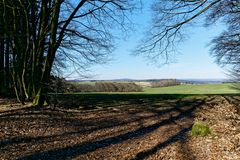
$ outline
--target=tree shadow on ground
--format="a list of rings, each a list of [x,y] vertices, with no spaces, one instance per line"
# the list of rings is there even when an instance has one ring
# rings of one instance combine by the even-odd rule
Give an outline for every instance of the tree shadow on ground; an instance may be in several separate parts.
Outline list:
[[[95,132],[101,133],[102,135],[72,144],[59,146],[60,147],[51,147],[36,149],[29,153],[30,152],[24,154],[28,148],[22,148],[23,154],[19,154],[18,159],[67,159],[77,157],[77,156],[93,152],[100,148],[111,147],[111,145],[119,144],[129,140],[136,140],[151,133],[159,128],[176,122],[184,118],[192,121],[193,114],[196,108],[197,108],[211,99],[202,98],[198,99],[193,98],[184,100],[185,95],[180,97],[184,99],[176,99],[176,96],[169,96],[160,98],[154,97],[145,98],[141,97],[141,101],[131,101],[130,105],[115,106],[121,108],[118,110],[108,110],[104,109],[97,111],[92,116],[92,111],[88,112],[65,111],[61,112],[54,110],[39,111],[33,110],[28,110],[20,112],[0,115],[0,125],[2,129],[11,122],[15,124],[18,122],[25,121],[19,129],[22,129],[33,126],[37,124],[38,133],[36,135],[31,133],[25,133],[21,135],[17,133],[10,136],[5,135],[5,139],[0,138],[0,148],[7,152],[11,152],[11,148],[18,147],[22,144],[31,145],[52,143],[59,140],[62,143],[66,143],[68,138],[91,134]],[[166,140],[160,143],[151,149],[139,152],[134,159],[143,159],[155,153],[162,148],[179,140],[184,139],[185,135],[191,128],[191,123],[188,125],[183,127],[181,131],[170,137]],[[116,127],[121,127],[124,126],[123,130],[111,131],[108,133],[102,133],[103,130],[110,130]],[[143,121],[149,121],[153,118],[158,118],[158,120],[152,124],[145,125]],[[49,130],[55,130],[56,128],[61,130],[59,131],[48,134]],[[136,123],[136,124],[132,129],[130,126]],[[124,100],[128,100],[126,96]],[[40,127],[42,131],[38,131]],[[12,132],[10,128],[8,132]],[[84,118],[85,116],[89,118]]]
[[[173,136],[170,137],[170,138],[163,142],[158,144],[152,148],[148,150],[138,153],[132,160],[142,160],[150,156],[151,155],[155,154],[156,152],[169,145],[170,144],[175,142],[184,140],[186,137],[186,133],[191,130],[191,126],[190,126],[186,128],[184,128],[179,132]]]
[[[224,97],[230,104],[234,104],[236,107],[238,113],[240,113],[240,96],[235,96],[237,95],[233,96],[235,95],[231,96],[224,96]]]
[[[143,105],[144,103],[148,104],[152,102],[163,100],[173,100],[180,99],[186,97],[190,96],[189,95],[179,94],[171,94],[167,95],[161,94],[128,94],[120,94],[112,93],[110,94],[106,93],[94,94],[90,94],[84,93],[86,94],[60,94],[56,95],[53,97],[49,97],[51,103],[56,105],[58,107],[63,107],[64,105],[64,109],[72,109],[79,108],[88,110],[89,109],[94,109],[110,107],[114,107],[128,104],[129,105],[135,104],[139,104]]]

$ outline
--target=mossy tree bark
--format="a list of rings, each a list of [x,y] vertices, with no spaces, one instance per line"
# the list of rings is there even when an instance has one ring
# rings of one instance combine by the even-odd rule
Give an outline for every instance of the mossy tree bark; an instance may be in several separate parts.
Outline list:
[[[53,14],[51,19],[50,40],[47,57],[45,62],[41,77],[40,85],[36,96],[34,100],[34,105],[41,106],[45,103],[44,102],[46,94],[47,86],[51,71],[52,66],[53,64],[57,49],[56,44],[58,24],[59,15],[60,11],[61,4],[61,0],[55,0],[54,3]]]

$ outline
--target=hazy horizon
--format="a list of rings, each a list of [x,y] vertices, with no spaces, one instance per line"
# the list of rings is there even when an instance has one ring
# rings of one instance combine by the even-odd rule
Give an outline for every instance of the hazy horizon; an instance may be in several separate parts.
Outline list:
[[[124,81],[131,80],[129,81],[134,80],[132,81],[137,80],[138,82],[138,80],[142,81],[147,80],[158,80],[169,79],[184,80],[190,80],[195,81],[193,80],[200,81],[225,81],[230,79],[228,78],[150,78],[142,79],[128,78],[124,78],[108,79],[95,79],[88,78],[84,79],[68,79],[66,80],[73,81],[105,81],[103,80],[110,81],[112,80],[115,81],[113,80],[117,81],[126,80]]]

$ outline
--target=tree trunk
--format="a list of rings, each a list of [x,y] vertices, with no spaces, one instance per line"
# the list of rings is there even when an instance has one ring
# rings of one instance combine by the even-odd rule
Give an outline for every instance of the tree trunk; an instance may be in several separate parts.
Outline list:
[[[10,67],[9,60],[10,45],[9,42],[10,44],[8,37],[6,40],[6,45],[5,60],[5,85],[6,93],[10,94],[9,93],[10,79],[10,72],[9,65]]]
[[[43,106],[44,102],[46,99],[47,90],[47,86],[49,79],[51,71],[51,69],[53,64],[57,49],[56,44],[56,39],[58,23],[59,13],[60,12],[61,0],[55,0],[54,3],[53,13],[51,21],[51,27],[50,31],[51,35],[50,36],[50,40],[49,44],[48,53],[45,61],[44,68],[42,74],[39,88],[36,96],[33,102],[34,106]]]
[[[5,80],[4,71],[4,39],[1,39],[0,44],[0,93],[3,94],[4,94],[5,90],[5,86],[4,84]]]

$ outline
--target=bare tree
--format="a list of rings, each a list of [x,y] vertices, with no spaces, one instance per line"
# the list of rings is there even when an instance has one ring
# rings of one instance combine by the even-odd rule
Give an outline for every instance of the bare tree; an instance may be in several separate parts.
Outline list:
[[[9,54],[5,51],[9,51],[12,85],[19,100],[23,103],[27,99],[33,100],[34,105],[42,105],[45,99],[48,88],[49,79],[53,68],[57,68],[66,66],[77,66],[83,68],[94,63],[101,63],[105,61],[107,56],[113,51],[114,47],[113,39],[115,38],[112,31],[119,32],[119,30],[125,30],[129,21],[127,14],[133,10],[135,5],[133,0],[79,0],[77,1],[71,0],[14,0],[8,1],[4,0],[0,0],[0,22],[5,25],[0,25],[0,33],[8,33],[4,37],[0,39],[1,45],[0,70],[7,71],[7,66],[3,66],[3,57],[7,58]]]
[[[133,6],[132,1],[128,0],[82,0],[78,2],[69,0],[70,1],[59,1],[53,2],[53,9],[51,22],[49,39],[47,55],[44,65],[44,70],[40,79],[40,86],[33,104],[39,105],[43,104],[45,89],[46,84],[50,75],[52,65],[57,54],[59,54],[67,60],[81,66],[83,62],[94,63],[98,63],[102,62],[109,53],[111,53],[113,48],[111,31],[116,25],[123,29],[127,18],[126,13],[127,11],[131,11]]]
[[[230,75],[234,81],[240,82],[240,1],[235,0],[237,1],[227,1],[224,3],[222,2],[218,7],[214,7],[214,12],[212,12],[209,16],[207,20],[210,23],[214,22],[220,19],[221,19],[225,22],[227,26],[226,30],[222,32],[219,36],[215,37],[212,41],[212,46],[211,53],[216,59],[216,61],[220,66],[225,67],[230,71]]]
[[[151,26],[145,37],[137,48],[135,53],[144,55],[150,58],[154,61],[165,60],[164,63],[171,61],[171,57],[176,50],[176,46],[183,40],[188,33],[187,29],[193,25],[205,19],[205,23],[203,25],[207,26],[219,21],[223,22],[227,27],[226,31],[222,31],[224,32],[212,41],[212,55],[216,57],[217,63],[221,65],[230,65],[234,71],[239,73],[239,33],[240,35],[239,27],[240,23],[239,19],[240,13],[240,0],[166,0],[158,0],[153,3],[152,7],[153,13],[153,17]]]

